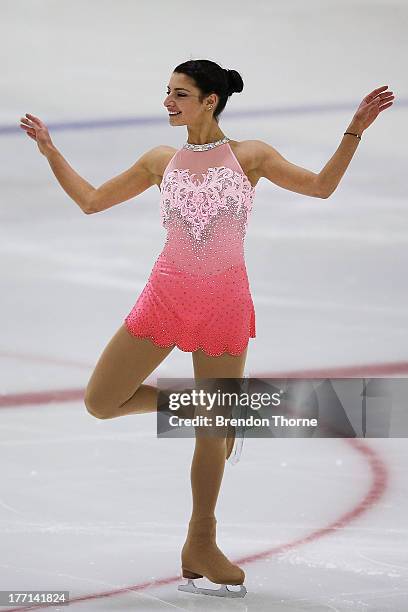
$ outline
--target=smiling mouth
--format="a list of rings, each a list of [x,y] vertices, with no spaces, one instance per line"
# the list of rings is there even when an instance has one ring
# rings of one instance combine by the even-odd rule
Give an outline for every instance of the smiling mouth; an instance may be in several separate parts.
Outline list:
[[[180,112],[182,111],[175,113],[168,113],[170,117],[177,116],[182,113]]]

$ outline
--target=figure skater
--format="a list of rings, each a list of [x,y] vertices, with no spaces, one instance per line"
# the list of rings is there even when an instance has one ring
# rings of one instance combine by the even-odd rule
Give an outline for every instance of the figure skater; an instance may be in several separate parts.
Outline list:
[[[243,91],[243,80],[237,71],[224,69],[215,62],[207,60],[189,60],[177,66],[171,74],[164,103],[171,126],[187,126],[187,141],[179,150],[165,145],[157,146],[143,154],[129,169],[96,188],[81,177],[68,163],[53,143],[43,121],[28,113],[21,120],[21,127],[37,144],[63,189],[86,214],[94,214],[135,197],[155,184],[160,191],[160,207],[162,224],[167,230],[166,242],[154,265],[146,285],[120,327],[102,352],[86,388],[84,402],[90,414],[101,419],[157,411],[158,388],[142,383],[175,347],[192,354],[195,379],[242,379],[249,340],[255,337],[255,315],[244,257],[244,239],[258,181],[263,176],[284,189],[312,197],[328,198],[337,187],[361,139],[361,134],[383,110],[391,106],[394,97],[385,85],[373,91],[363,99],[333,156],[318,174],[289,162],[271,146],[260,140],[235,141],[226,136],[219,126],[219,117],[231,94]],[[216,545],[216,524],[215,511],[226,460],[231,454],[234,432],[224,436],[197,436],[191,467],[192,513],[181,557],[183,576],[189,580],[185,588],[197,593],[236,596],[245,595],[244,571],[228,559]],[[219,590],[197,588],[193,580],[202,577],[222,586]],[[229,590],[226,585],[241,585],[241,591]]]

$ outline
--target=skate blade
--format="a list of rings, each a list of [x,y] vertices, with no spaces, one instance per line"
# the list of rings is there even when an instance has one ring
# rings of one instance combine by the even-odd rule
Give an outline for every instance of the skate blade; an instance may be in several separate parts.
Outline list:
[[[229,458],[229,461],[231,465],[235,465],[239,462],[242,452],[243,442],[243,438],[236,438],[233,449]]]
[[[187,584],[183,584],[178,586],[178,590],[191,593],[222,597],[244,597],[247,593],[247,588],[243,585],[235,585],[241,587],[236,591],[228,589],[228,585],[221,585],[219,589],[212,589],[197,587],[194,583],[193,579],[188,579]]]
[[[234,443],[232,451],[228,460],[231,465],[236,465],[239,461],[241,457],[244,440],[245,431],[245,427],[240,426],[236,428],[236,431]],[[248,410],[246,406],[239,407],[239,418],[247,418]]]

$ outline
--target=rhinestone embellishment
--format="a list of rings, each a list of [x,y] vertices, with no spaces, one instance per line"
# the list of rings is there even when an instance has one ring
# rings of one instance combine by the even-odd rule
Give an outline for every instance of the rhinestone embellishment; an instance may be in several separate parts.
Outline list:
[[[183,149],[187,149],[193,151],[204,151],[215,148],[217,146],[219,146],[226,143],[230,141],[230,139],[226,136],[222,139],[214,142],[201,144],[194,144],[188,143],[188,142],[183,145]]]
[[[226,167],[209,167],[207,173],[203,174],[204,180],[200,182],[194,179],[195,174],[190,174],[189,169],[175,169],[169,172],[164,179],[160,204],[162,224],[165,228],[173,210],[178,211],[182,220],[190,226],[195,240],[201,240],[207,226],[220,215],[221,211],[230,211],[230,213],[243,218],[245,231],[248,223],[248,217],[251,211],[255,194],[255,189],[244,174],[235,171]]]

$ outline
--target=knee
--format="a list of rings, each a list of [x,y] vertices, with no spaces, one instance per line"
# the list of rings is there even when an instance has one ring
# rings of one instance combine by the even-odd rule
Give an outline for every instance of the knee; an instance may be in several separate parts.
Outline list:
[[[109,418],[109,414],[103,410],[103,406],[94,393],[87,389],[85,393],[84,399],[84,403],[88,413],[96,418],[101,419],[105,419]]]

